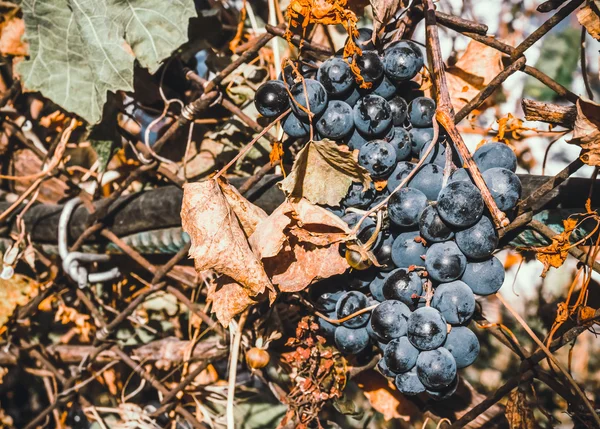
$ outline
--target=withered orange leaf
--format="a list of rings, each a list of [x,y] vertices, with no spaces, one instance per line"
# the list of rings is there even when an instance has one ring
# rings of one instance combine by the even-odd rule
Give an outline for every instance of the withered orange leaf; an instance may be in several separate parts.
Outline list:
[[[0,25],[0,53],[5,56],[24,57],[29,54],[29,48],[28,43],[24,42],[23,38],[25,30],[25,21],[21,18],[13,17]]]
[[[369,186],[370,180],[368,172],[357,163],[350,152],[344,151],[334,142],[329,140],[309,142],[298,154],[289,175],[278,185],[289,197],[305,198],[316,204],[325,204],[333,207],[338,205],[347,192],[353,181],[362,183],[365,188]]]
[[[578,11],[576,15],[578,20],[581,25],[585,27],[588,33],[597,40],[600,40],[600,17],[598,13],[600,9],[600,2],[597,0],[594,1],[594,7],[590,3]]]
[[[185,184],[181,214],[183,230],[190,236],[192,244],[189,255],[194,258],[196,270],[200,272],[209,269],[228,276],[245,288],[251,297],[273,287],[260,261],[252,251],[247,239],[261,219],[266,216],[263,211],[256,208],[227,183],[222,180],[210,179],[202,182]]]
[[[584,163],[594,166],[600,166],[600,105],[590,100],[580,98],[577,102],[577,114],[573,134],[573,138],[567,142],[579,146],[583,151],[581,159]]]
[[[226,328],[233,318],[244,311],[244,310],[257,302],[250,297],[247,289],[226,276],[221,276],[216,282],[209,287],[207,294],[207,301],[212,303],[212,311],[216,316],[218,321]]]
[[[564,231],[554,236],[550,245],[542,247],[538,247],[531,249],[536,252],[536,257],[544,266],[541,277],[545,277],[550,267],[559,268],[567,258],[570,244],[570,237],[578,223],[576,219],[572,218],[569,218],[563,221]]]

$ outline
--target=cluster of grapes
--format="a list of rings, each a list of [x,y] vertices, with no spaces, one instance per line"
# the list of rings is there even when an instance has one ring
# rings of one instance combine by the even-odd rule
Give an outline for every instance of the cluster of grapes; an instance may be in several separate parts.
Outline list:
[[[498,291],[504,280],[504,266],[493,254],[498,244],[498,236],[479,189],[474,185],[468,171],[454,166],[463,164],[459,156],[442,136],[434,143],[433,119],[436,108],[435,101],[422,95],[413,79],[425,64],[420,46],[404,40],[392,44],[381,52],[366,49],[357,61],[363,77],[372,86],[368,89],[359,88],[346,61],[339,54],[323,62],[316,72],[316,79],[310,79],[311,67],[301,71],[308,75],[298,83],[284,71],[282,80],[267,82],[257,90],[256,105],[260,113],[271,118],[281,116],[290,106],[292,111],[283,121],[283,129],[291,138],[306,138],[311,130],[308,115],[299,105],[313,112],[317,138],[329,138],[358,151],[358,161],[381,186],[364,189],[360,183],[353,184],[339,209],[330,208],[351,226],[356,226],[365,213],[390,195],[386,210],[376,220],[369,216],[358,227],[358,240],[379,262],[374,265],[347,249],[346,256],[353,269],[345,275],[322,282],[313,288],[313,302],[326,317],[318,319],[322,330],[343,353],[359,356],[372,353],[374,346],[384,353],[377,367],[382,374],[394,378],[399,391],[410,396],[426,392],[435,400],[452,396],[458,384],[457,370],[473,363],[478,355],[480,346],[475,334],[467,327],[476,309],[475,295],[489,295]],[[515,173],[517,160],[512,150],[503,143],[488,143],[478,148],[473,157],[499,209],[508,213],[517,205],[521,191],[521,182]],[[370,40],[370,31],[361,30],[361,40]],[[395,189],[410,176],[410,180],[399,191]],[[331,323],[326,319],[345,320],[341,323]]]

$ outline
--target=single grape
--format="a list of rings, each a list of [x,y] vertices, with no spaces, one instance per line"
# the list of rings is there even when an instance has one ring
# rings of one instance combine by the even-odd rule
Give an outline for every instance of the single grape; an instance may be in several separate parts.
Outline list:
[[[396,189],[396,188],[410,173],[415,168],[415,164],[407,161],[399,161],[393,171],[388,178],[386,188],[391,192]],[[410,186],[410,182],[404,186]]]
[[[447,333],[447,324],[441,313],[437,309],[430,307],[422,307],[415,310],[408,318],[407,336],[412,345],[421,350],[432,350],[441,346],[445,341]]]
[[[426,391],[427,395],[436,401],[440,401],[448,399],[455,393],[458,387],[459,379],[458,374],[451,383],[446,387],[438,390],[428,389]]]
[[[451,239],[454,237],[454,233],[446,223],[440,217],[435,205],[428,205],[422,213],[419,220],[419,230],[422,237],[429,243],[434,243],[446,241]]]
[[[419,354],[419,350],[414,347],[405,336],[391,340],[384,349],[384,357],[387,367],[392,371],[396,373],[403,373],[412,369],[416,364]]]
[[[350,150],[360,150],[368,141],[355,127],[353,132],[345,137],[345,142],[348,146]]]
[[[423,66],[423,57],[418,55],[411,46],[401,41],[390,47],[384,51],[383,65],[384,65],[386,75],[391,79],[397,81],[407,81],[416,76]]]
[[[350,289],[359,291],[363,293],[367,293],[370,284],[376,277],[379,271],[372,267],[366,270],[358,270],[351,273],[353,274],[346,276],[347,282],[347,288]]]
[[[423,266],[425,262],[423,258],[426,252],[426,248],[421,240],[417,241],[415,240],[420,238],[418,231],[416,232],[407,232],[399,234],[394,241],[392,248],[392,259],[395,265],[400,268],[408,268],[412,266]]]
[[[442,389],[448,386],[453,382],[457,375],[457,369],[455,360],[451,353],[442,346],[434,350],[425,351],[420,353],[416,364],[418,377],[423,384],[427,389],[436,390]]]
[[[412,128],[409,132],[411,139],[411,150],[414,157],[419,157],[422,149],[428,145],[432,140],[434,135],[433,128]]]
[[[511,171],[503,168],[491,168],[482,173],[482,175],[487,186],[491,194],[499,209],[503,211],[508,211],[515,207],[520,197],[521,191],[521,182],[517,175]]]
[[[383,302],[386,298],[384,296],[383,291],[383,287],[386,280],[390,273],[379,272],[369,285],[369,289],[374,299],[375,299],[379,302]]]
[[[368,306],[368,299],[363,293],[356,291],[349,291],[342,295],[339,299],[336,305],[336,314],[338,319],[341,319],[350,315]],[[344,326],[350,328],[358,328],[364,326],[367,322],[369,318],[369,313],[364,313],[352,318],[343,323]]]
[[[397,93],[403,97],[408,103],[416,98],[424,96],[424,91],[420,89],[420,85],[417,81],[408,80],[410,81],[399,82]]]
[[[356,63],[361,72],[361,76],[364,78],[365,82],[374,83],[379,82],[382,78],[384,73],[384,69],[382,61],[380,57],[376,51],[363,50],[362,55],[356,55]]]
[[[464,228],[473,225],[481,218],[484,208],[484,201],[478,189],[471,183],[464,181],[448,183],[440,192],[438,198],[438,204],[437,208],[440,215],[444,221],[453,226]]]
[[[408,105],[406,101],[401,96],[397,95],[389,100],[389,104],[392,112],[392,120],[394,126],[402,126],[407,118]]]
[[[390,143],[395,148],[396,152],[396,161],[399,162],[410,158],[411,152],[411,146],[410,135],[404,128],[400,127],[393,126],[388,133],[384,139]]]
[[[392,247],[395,237],[388,233],[385,233],[383,241],[380,246],[373,250],[374,255],[378,263],[383,266],[378,268],[382,271],[388,272],[396,268],[391,256],[392,252]]]
[[[333,338],[336,330],[337,326],[321,318],[318,318],[318,323],[319,327],[326,337]],[[326,316],[330,318],[331,319],[337,319],[335,311],[331,311],[333,312],[326,313]]]
[[[485,261],[469,262],[466,267],[461,280],[471,288],[475,294],[484,296],[494,294],[502,287],[505,276],[505,269],[499,259],[493,256]]]
[[[297,117],[294,113],[290,113],[283,121],[282,127],[284,131],[289,137],[294,138],[303,138],[308,136],[310,132],[310,125],[304,122]]]
[[[268,118],[276,117],[282,114],[285,110],[289,108],[290,102],[288,93],[283,82],[275,80],[264,82],[256,92],[254,101],[257,109],[260,114]]]
[[[321,83],[316,80],[310,79],[304,79],[304,82],[297,82],[291,87],[290,92],[294,100],[291,104],[293,112],[301,119],[308,119],[308,114],[298,106],[298,104],[306,109],[310,110],[315,115],[319,115],[327,108],[328,99],[327,92]],[[308,98],[305,94],[304,85],[306,88]],[[308,106],[307,103],[307,97],[308,99]]]
[[[374,187],[372,183],[365,191],[361,183],[354,182],[350,187],[347,194],[341,202],[344,207],[353,207],[363,209],[369,206],[375,198],[376,192]]]
[[[386,99],[386,100],[390,100],[396,93],[397,89],[393,81],[390,80],[387,76],[383,75],[383,77],[379,83],[375,83],[373,88],[362,92],[366,94],[371,93],[382,97]]]
[[[377,368],[381,374],[387,377],[396,377],[397,374],[392,371],[388,368],[384,358],[383,357],[378,361],[377,366]]]
[[[338,326],[335,330],[334,338],[336,346],[341,352],[348,354],[357,354],[366,349],[369,343],[369,336],[366,328],[352,329],[345,326]]]
[[[467,323],[471,318],[475,310],[475,299],[472,291],[463,281],[457,280],[449,283],[440,284],[436,289],[431,304],[435,308],[439,310],[444,317],[447,323],[455,325]]]
[[[389,143],[383,140],[372,140],[359,149],[358,163],[368,171],[372,178],[379,179],[389,176],[394,168],[396,163],[396,152],[393,146]]]
[[[411,187],[409,188],[403,188],[391,196],[388,205],[388,216],[391,222],[401,227],[409,227],[417,225],[420,215],[427,205],[427,197],[419,190]]]
[[[405,304],[400,301],[394,300],[386,300],[381,303],[372,311],[370,324],[372,329],[378,337],[380,341],[386,343],[393,339],[406,335],[407,327],[407,321],[410,314],[410,310]],[[394,367],[388,365],[393,371],[398,372]]]
[[[490,257],[497,246],[499,239],[492,221],[487,216],[483,216],[478,222],[466,229],[456,232],[456,242],[462,253],[469,258],[474,259],[484,259]]]
[[[474,363],[480,351],[480,344],[475,334],[467,327],[461,326],[457,326],[452,328],[447,337],[443,347],[447,349],[452,354],[455,359],[457,368],[464,368]]]
[[[354,127],[352,113],[352,108],[344,102],[339,100],[331,100],[326,109],[317,121],[316,126],[318,132],[323,137],[336,140],[340,140],[351,133]]]
[[[317,79],[331,96],[340,96],[347,95],[355,85],[354,76],[348,63],[341,58],[333,57],[324,61],[319,68],[317,74]]]
[[[373,43],[372,36],[372,30],[368,28],[358,28],[359,37],[354,38],[355,43],[362,49],[365,50],[374,49],[375,47]],[[347,37],[345,44],[347,44],[349,37]]]
[[[411,180],[410,186],[421,191],[426,196],[428,200],[434,201],[437,200],[439,194],[442,188],[444,173],[442,168],[435,164],[424,164],[421,168],[413,177]]]
[[[473,159],[482,173],[491,168],[504,168],[513,172],[516,172],[517,162],[517,157],[511,148],[507,144],[496,142],[495,142],[485,144],[477,149],[473,155]]]
[[[416,366],[409,371],[402,374],[397,374],[395,380],[395,384],[398,389],[402,394],[410,396],[414,396],[419,394],[425,392],[425,388],[419,379],[417,373]]]
[[[360,99],[354,106],[353,110],[354,122],[357,129],[367,136],[374,136],[381,135],[387,132],[392,122],[392,114],[390,105],[384,98],[374,94],[370,94]]]
[[[466,181],[470,183],[471,183],[471,179],[467,170],[468,169],[462,168],[458,168],[460,169],[457,169],[451,173],[448,179],[448,184],[453,182],[462,181]]]
[[[397,300],[404,303],[411,308],[415,308],[416,305],[423,293],[422,280],[415,271],[410,272],[403,268],[399,268],[390,272],[383,282],[382,291],[384,298],[390,300]]]
[[[349,105],[353,107],[355,106],[357,102],[361,99],[361,95],[356,86],[348,93],[348,94],[344,96],[340,96],[340,99],[345,102]]]
[[[431,127],[433,118],[436,110],[436,104],[433,99],[426,97],[418,97],[410,102],[408,109],[408,118],[413,127],[422,128]]]
[[[312,299],[317,308],[325,312],[330,312],[335,310],[336,304],[341,296],[345,293],[342,283],[337,279],[330,278],[319,283],[318,287],[311,289],[312,293],[311,292]]]
[[[425,265],[428,273],[432,280],[442,283],[446,283],[456,280],[461,277],[465,269],[467,261],[465,256],[458,247],[454,241],[446,241],[432,244],[427,251],[425,259]]]
[[[439,143],[437,143],[425,159],[424,163],[430,163],[438,165],[440,167],[444,168],[446,163],[446,146]],[[421,150],[419,154],[419,158],[423,158],[427,149],[428,145],[425,145]]]

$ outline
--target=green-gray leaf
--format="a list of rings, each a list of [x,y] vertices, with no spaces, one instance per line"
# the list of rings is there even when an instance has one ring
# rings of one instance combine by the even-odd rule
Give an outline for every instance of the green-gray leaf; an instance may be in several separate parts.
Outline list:
[[[135,60],[152,72],[157,70],[161,61],[187,40],[188,19],[196,15],[193,0],[19,0],[26,26],[25,37],[30,47],[30,58],[17,65],[26,89],[40,92],[68,111],[74,112],[92,124],[99,122],[102,115],[102,108],[107,98],[107,91],[133,90],[133,68]]]

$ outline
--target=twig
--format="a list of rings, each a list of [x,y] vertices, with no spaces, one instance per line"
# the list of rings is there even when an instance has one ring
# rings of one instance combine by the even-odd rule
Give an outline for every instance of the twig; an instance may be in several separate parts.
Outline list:
[[[568,372],[563,366],[530,328],[525,321],[499,293],[495,295],[525,330],[538,346],[556,366],[582,401],[593,417],[596,423],[597,427],[600,427],[600,416],[596,413],[595,409],[579,386]]]
[[[247,308],[240,317],[235,334],[233,342],[229,364],[228,387],[226,412],[227,426],[228,429],[235,429],[234,406],[236,381],[237,371],[237,367],[243,330],[245,324],[249,313]]]
[[[587,33],[587,29],[583,25],[581,29],[580,48],[580,66],[583,80],[589,100],[593,100],[593,91],[590,84],[589,80],[589,76],[587,70],[586,42]]]
[[[427,53],[433,76],[437,105],[436,117],[440,125],[444,127],[470,173],[475,184],[479,189],[484,200],[497,227],[504,227],[508,225],[509,221],[505,214],[498,208],[480,172],[454,123],[454,112],[448,90],[443,64],[435,15],[433,0],[423,0],[425,11],[427,46]]]

